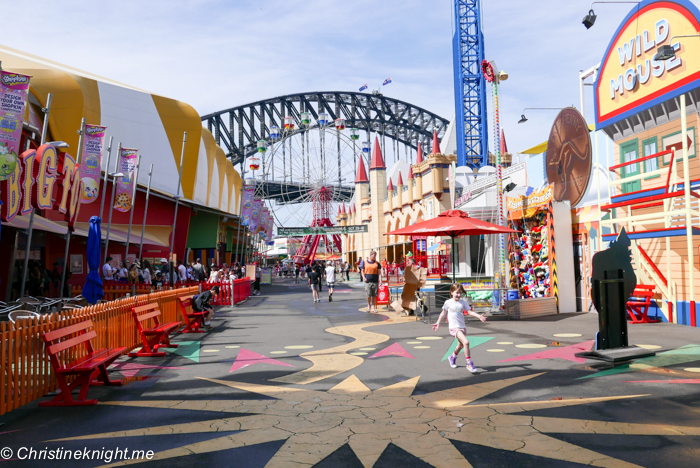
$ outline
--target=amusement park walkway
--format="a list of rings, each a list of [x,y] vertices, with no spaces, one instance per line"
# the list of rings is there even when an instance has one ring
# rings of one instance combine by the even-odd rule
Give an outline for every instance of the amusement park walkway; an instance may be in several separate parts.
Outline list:
[[[111,369],[115,377],[124,376],[131,381],[123,387],[92,387],[89,394],[101,402],[93,407],[39,408],[36,401],[0,417],[0,454],[16,454],[0,466],[110,466],[125,462],[110,460],[30,461],[16,459],[21,446],[40,450],[153,451],[156,455],[146,466],[165,467],[221,466],[226,467],[558,467],[595,466],[696,467],[700,462],[700,372],[700,329],[664,324],[630,325],[631,343],[655,347],[657,356],[611,370],[595,369],[573,356],[590,345],[598,326],[596,314],[565,315],[513,322],[495,316],[485,323],[467,322],[477,374],[469,374],[461,355],[454,370],[445,359],[453,344],[445,326],[434,333],[427,324],[389,312],[370,315],[359,310],[365,304],[359,283],[340,283],[330,304],[324,287],[320,304],[314,304],[307,286],[276,278],[276,283],[238,307],[220,307],[208,334],[175,336],[181,346],[164,358],[123,358]]]

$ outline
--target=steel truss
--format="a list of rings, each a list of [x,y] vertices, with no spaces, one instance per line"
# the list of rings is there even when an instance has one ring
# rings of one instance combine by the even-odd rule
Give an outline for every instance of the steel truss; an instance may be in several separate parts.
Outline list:
[[[453,39],[455,98],[458,165],[478,168],[489,164],[486,98],[485,81],[481,69],[481,64],[484,59],[484,40],[480,23],[480,15],[479,0],[454,0],[455,12],[455,33]]]
[[[331,121],[343,117],[348,128],[354,127],[367,132],[381,133],[386,136],[415,149],[419,142],[429,149],[434,129],[438,134],[441,139],[447,128],[449,121],[429,111],[405,102],[387,97],[379,93],[337,92],[314,92],[287,95],[260,101],[228,109],[202,116],[201,120],[213,134],[218,145],[222,147],[234,164],[242,164],[245,159],[257,152],[257,141],[262,140],[273,141],[270,137],[270,127],[275,126],[284,129],[284,118],[290,116],[294,119],[295,127],[293,131],[284,133],[283,139],[317,127],[319,113],[326,112]],[[311,125],[301,126],[301,115],[304,111],[309,112],[313,118]]]

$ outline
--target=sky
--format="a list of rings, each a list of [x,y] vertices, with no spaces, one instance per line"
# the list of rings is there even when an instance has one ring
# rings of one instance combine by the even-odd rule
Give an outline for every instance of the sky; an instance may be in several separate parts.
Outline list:
[[[161,0],[105,2],[26,0],[21,2],[0,0],[5,12],[14,13],[17,20],[4,20],[2,44],[193,105],[201,115],[259,100],[291,93],[318,91],[356,91],[365,83],[389,96],[412,103],[452,120],[454,113],[452,42],[454,27],[453,0],[377,0],[333,1]],[[517,124],[524,107],[580,107],[578,72],[599,63],[616,29],[633,4],[594,4],[598,20],[589,31],[580,23],[592,5],[586,0],[481,0],[486,57],[510,75],[499,87],[500,125],[504,129],[510,152],[519,152],[547,140],[557,110],[527,110],[528,123]],[[593,122],[592,87],[586,87],[586,120]],[[385,78],[393,78],[393,85],[381,87]],[[489,132],[493,134],[493,114],[489,115]]]

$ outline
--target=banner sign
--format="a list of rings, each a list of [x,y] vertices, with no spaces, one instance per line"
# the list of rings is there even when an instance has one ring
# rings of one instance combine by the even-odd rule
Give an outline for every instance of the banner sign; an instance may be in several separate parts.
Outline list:
[[[100,187],[101,163],[106,126],[86,125],[83,138],[81,173],[81,179],[83,186],[83,190],[81,198],[81,203],[86,204],[94,202],[98,198]]]
[[[261,201],[259,197],[255,197],[253,201],[250,219],[250,223],[249,228],[251,233],[256,233],[258,229],[260,221],[260,216],[262,211],[261,206]]]
[[[529,218],[535,215],[539,208],[551,202],[553,198],[554,189],[553,188],[553,184],[551,184],[541,191],[534,193],[527,197],[506,197],[506,203],[509,219]]]
[[[299,236],[319,234],[319,235],[328,234],[351,234],[368,232],[368,225],[362,225],[339,226],[319,227],[277,227],[277,234],[283,236]]]
[[[66,215],[66,221],[73,223],[79,210],[80,192],[80,169],[76,167],[75,159],[68,154],[59,154],[55,147],[45,144],[36,150],[32,149],[21,154],[12,172],[0,187],[0,192],[2,196],[2,206],[0,206],[0,216],[3,221],[10,221],[18,214],[24,215],[28,214],[35,208],[47,210],[53,210]]]
[[[0,73],[0,181],[5,180],[13,173],[18,161],[18,154],[22,130],[25,109],[30,80],[29,76],[4,71]]]
[[[119,170],[124,176],[120,178],[117,184],[116,195],[114,209],[121,212],[128,212],[132,206],[132,199],[133,187],[136,182],[134,179],[135,168],[139,151],[136,149],[121,148],[119,166]]]
[[[254,194],[254,185],[246,185],[244,189],[243,198],[243,203],[241,217],[242,220],[241,223],[244,226],[250,226],[250,219],[252,211],[253,202]]]
[[[688,38],[700,34],[700,11],[693,3],[685,0],[667,1],[644,0],[633,7],[614,34],[602,59],[595,84],[595,111],[596,129],[601,129],[686,93],[700,85],[700,41]],[[676,55],[667,60],[658,60],[654,57],[662,45],[672,47]]]

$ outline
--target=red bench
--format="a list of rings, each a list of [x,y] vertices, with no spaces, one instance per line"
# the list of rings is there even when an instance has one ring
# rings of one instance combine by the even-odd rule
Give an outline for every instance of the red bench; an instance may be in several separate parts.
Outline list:
[[[90,339],[97,337],[92,320],[88,320],[83,322],[42,334],[42,337],[47,346],[47,352],[61,392],[53,400],[41,402],[38,406],[72,406],[93,405],[97,404],[97,399],[87,400],[87,393],[90,385],[123,385],[123,380],[110,380],[106,369],[128,348],[123,347],[115,348],[105,348],[94,350]],[[76,360],[63,365],[58,356],[62,352],[79,346],[81,342],[85,344],[87,354]],[[72,398],[71,391],[80,386],[80,391],[77,401]],[[69,385],[66,381],[66,377],[72,375],[78,376]],[[91,332],[86,330],[92,328]]]
[[[181,326],[181,322],[173,322],[161,324],[158,317],[162,315],[158,303],[153,303],[142,306],[134,307],[132,311],[135,323],[143,344],[143,346],[139,351],[128,353],[132,357],[161,357],[167,354],[163,351],[159,351],[160,348],[177,348],[178,344],[171,344],[169,340],[169,334]],[[151,318],[154,324],[148,328],[144,328],[145,323]]]
[[[628,317],[631,323],[656,323],[660,321],[659,319],[651,318],[648,317],[648,312],[651,305],[651,300],[654,294],[655,286],[651,285],[637,285],[632,295],[626,305]]]
[[[206,331],[201,329],[203,327],[204,319],[208,313],[207,311],[197,312],[192,309],[193,301],[193,296],[187,296],[183,297],[178,297],[179,302],[183,317],[185,318],[186,323],[186,327],[179,332],[184,333],[203,333]]]

